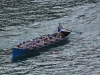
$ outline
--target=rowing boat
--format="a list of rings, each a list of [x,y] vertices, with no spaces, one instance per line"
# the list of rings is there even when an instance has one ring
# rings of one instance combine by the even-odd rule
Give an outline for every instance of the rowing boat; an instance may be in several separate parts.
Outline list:
[[[37,49],[29,49],[31,50],[27,49],[22,49],[16,48],[12,48],[12,59],[14,59],[28,55],[32,54],[32,55],[36,53],[41,52],[47,48],[50,47],[55,46],[53,45],[57,44],[62,41],[66,39],[70,33],[70,31],[68,30],[63,30],[61,31],[62,37],[60,40],[54,41],[54,42],[47,45],[43,45],[42,47],[38,47]],[[57,34],[55,33],[53,34],[51,35],[53,35]]]

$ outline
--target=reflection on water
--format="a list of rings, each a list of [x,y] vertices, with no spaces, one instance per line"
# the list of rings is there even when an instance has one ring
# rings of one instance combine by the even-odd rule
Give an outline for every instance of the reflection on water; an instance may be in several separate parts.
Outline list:
[[[8,74],[13,75],[17,74],[26,75],[64,75],[68,74],[69,75],[99,75],[100,67],[99,62],[100,58],[100,50],[99,52],[100,46],[100,17],[100,4],[99,0],[1,0],[0,3],[0,74]],[[10,60],[12,60],[12,52],[11,48],[15,45],[27,40],[32,39],[45,34],[51,34],[57,31],[56,30],[56,29],[59,22],[63,25],[64,28],[72,30],[72,31],[68,38],[71,42],[62,45],[51,48],[50,47],[48,51],[43,52],[36,56],[33,56],[29,58],[26,58],[25,60],[14,63]]]

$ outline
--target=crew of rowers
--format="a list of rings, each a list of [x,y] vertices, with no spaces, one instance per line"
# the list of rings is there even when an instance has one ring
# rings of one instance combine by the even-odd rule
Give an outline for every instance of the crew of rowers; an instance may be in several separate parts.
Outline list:
[[[18,46],[18,48],[25,49],[30,49],[37,48],[42,46],[47,45],[54,42],[54,41],[62,39],[61,38],[61,29],[63,28],[61,24],[60,22],[57,28],[57,34],[55,36],[47,34],[49,35],[45,36],[42,36],[38,38],[37,38],[34,40],[26,42],[20,43]]]
[[[53,36],[48,34],[47,36],[42,36],[37,38],[30,41],[27,41],[19,44],[18,47],[20,49],[32,49],[44,46],[45,45],[47,45],[61,39],[61,37],[57,35],[58,36]]]

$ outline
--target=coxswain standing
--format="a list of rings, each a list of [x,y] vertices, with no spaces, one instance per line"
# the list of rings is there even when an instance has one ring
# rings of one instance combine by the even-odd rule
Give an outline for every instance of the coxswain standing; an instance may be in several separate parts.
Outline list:
[[[57,37],[60,38],[61,38],[61,29],[63,28],[61,24],[62,23],[59,23],[57,31],[58,33]]]

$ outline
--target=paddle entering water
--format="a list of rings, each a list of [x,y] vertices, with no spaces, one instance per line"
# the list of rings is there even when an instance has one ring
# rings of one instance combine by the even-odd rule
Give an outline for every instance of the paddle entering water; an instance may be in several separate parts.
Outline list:
[[[74,32],[80,34],[82,34],[82,32],[78,32],[78,31],[71,30],[64,28],[63,27],[62,31],[68,30],[66,31]]]
[[[80,34],[82,34],[82,32],[79,32],[71,30],[69,31],[77,33]]]

